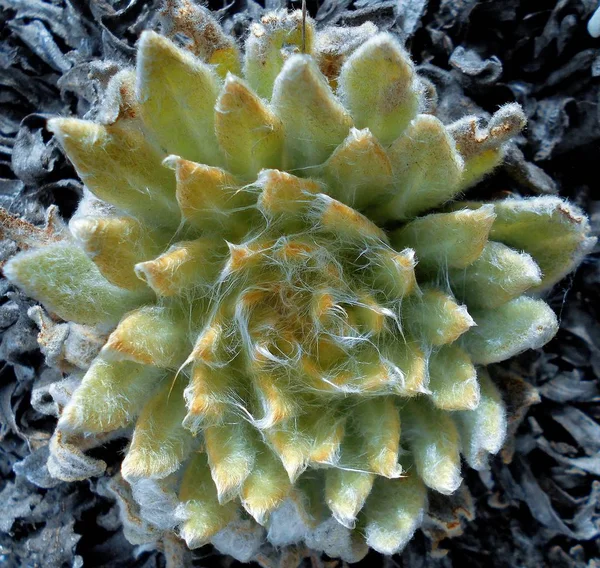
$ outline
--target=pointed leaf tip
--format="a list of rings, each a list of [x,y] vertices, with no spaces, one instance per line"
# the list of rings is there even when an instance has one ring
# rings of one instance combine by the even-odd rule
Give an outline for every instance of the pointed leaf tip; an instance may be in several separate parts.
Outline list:
[[[213,68],[196,58],[190,53],[178,47],[170,40],[152,31],[146,31],[142,35],[139,43],[137,57],[137,96],[143,121],[154,137],[166,152],[180,155],[187,159],[220,166],[222,159],[214,130],[214,107],[221,84],[220,79]]]
[[[247,85],[243,80],[229,74],[216,102],[215,113],[215,126],[217,138],[222,149],[229,169],[235,174],[253,180],[262,168],[281,168],[284,136],[282,123],[269,108]]]
[[[352,119],[334,95],[326,80],[311,57],[307,55],[294,55],[285,64],[275,83],[272,100],[273,110],[283,122],[285,133],[285,159],[289,168],[300,168],[323,163],[346,137],[352,126]]]
[[[73,118],[50,119],[48,128],[53,132],[84,183],[95,196],[141,219],[146,220],[157,226],[171,226],[179,224],[179,214],[175,200],[175,181],[171,173],[160,165],[164,156],[160,150],[150,142],[137,124],[125,120],[105,125]]]
[[[525,296],[521,296],[493,309],[471,310],[477,326],[467,332],[461,341],[475,364],[487,364],[499,362],[514,356],[528,349],[536,349],[541,347],[551,340],[558,330],[558,321],[555,313],[545,302]]]
[[[71,244],[59,243],[20,253],[11,259],[4,267],[4,274],[7,278],[64,320],[90,325],[114,325],[124,313],[148,299],[147,292],[137,293],[122,289],[108,282],[102,275],[96,266],[79,247]]]
[[[349,110],[358,128],[369,128],[382,144],[388,145],[398,138],[416,115],[419,107],[419,86],[411,59],[408,54],[391,34],[383,33],[375,36],[355,51],[343,65],[340,73],[338,91],[345,105]]]
[[[461,190],[459,186],[463,173],[464,163],[456,148],[456,144],[441,121],[435,117],[420,113],[412,121],[402,136],[395,140],[389,148],[388,152],[394,175],[393,184],[395,192],[390,193],[390,199],[371,211],[371,216],[376,220],[382,222],[412,218],[425,211],[437,207],[450,200]]]

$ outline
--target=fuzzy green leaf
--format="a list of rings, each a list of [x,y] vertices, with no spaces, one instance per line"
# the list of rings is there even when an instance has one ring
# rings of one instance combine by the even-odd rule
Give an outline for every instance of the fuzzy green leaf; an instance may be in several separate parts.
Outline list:
[[[181,377],[177,379],[170,376],[163,382],[160,389],[143,408],[136,423],[130,447],[122,464],[121,470],[123,477],[129,480],[141,478],[161,479],[178,470],[191,451],[193,439],[191,433],[181,425],[186,411],[183,391],[186,381]]]
[[[487,468],[487,459],[489,454],[496,454],[501,448],[507,432],[507,424],[505,407],[500,394],[490,378],[487,370],[480,368],[477,373],[481,392],[481,399],[478,407],[473,410],[461,412],[453,414],[461,437],[462,452],[470,466],[478,471]]]
[[[449,271],[449,278],[452,289],[457,297],[472,309],[479,308],[496,308],[541,283],[542,277],[540,269],[529,254],[519,252],[498,242],[491,241],[486,244],[480,257],[469,266],[459,270],[455,269]]]
[[[62,413],[59,424],[61,428],[92,433],[100,433],[109,432],[129,425],[164,377],[164,371],[155,367],[143,365],[132,361],[114,361],[96,358],[87,372]]]
[[[477,326],[467,332],[462,340],[463,346],[469,354],[475,364],[489,364],[505,360],[518,354],[528,349],[538,349],[552,339],[558,330],[558,323],[555,313],[544,301],[521,296],[494,309],[471,311]]]
[[[393,170],[395,194],[391,200],[373,209],[369,214],[373,219],[382,223],[397,220],[410,219],[427,210],[439,206],[453,198],[460,191],[459,186],[463,170],[463,161],[456,149],[454,141],[440,120],[430,115],[420,114],[411,123],[403,135],[392,144],[388,151]]]
[[[4,267],[4,275],[30,296],[41,302],[46,308],[65,320],[88,325],[115,325],[124,313],[136,307],[149,297],[147,293],[137,293],[119,288],[107,281],[93,262],[80,247],[65,243],[57,243],[40,248],[20,253],[11,259]]]
[[[416,529],[421,525],[427,501],[427,493],[426,488],[417,474],[412,467],[407,477],[391,480],[377,479],[372,492],[365,507],[365,532],[368,545],[383,554],[390,555],[400,552],[412,537]]]
[[[388,145],[399,137],[417,113],[419,106],[418,84],[412,62],[408,54],[391,34],[378,34],[355,51],[342,66],[338,81],[338,91],[345,105],[349,110],[358,128],[369,128],[382,144]]]
[[[188,160],[200,162],[214,166],[221,166],[222,160],[214,129],[214,108],[220,88],[221,82],[213,68],[197,59],[188,52],[181,49],[168,39],[151,31],[145,31],[140,38],[137,60],[137,94],[144,123],[150,130],[167,154],[176,154]]]
[[[283,123],[285,132],[285,156],[284,163],[288,169],[318,165],[326,161],[335,149],[347,136],[352,126],[352,119],[333,94],[326,80],[311,57],[304,55],[295,55],[286,62],[275,83],[272,100],[273,110]]]

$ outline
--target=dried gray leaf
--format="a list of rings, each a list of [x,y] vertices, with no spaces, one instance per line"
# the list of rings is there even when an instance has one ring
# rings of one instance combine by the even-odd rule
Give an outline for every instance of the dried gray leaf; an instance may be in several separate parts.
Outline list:
[[[162,550],[165,558],[166,568],[192,568],[192,553],[186,545],[184,541],[171,534],[166,534],[162,541]]]
[[[494,55],[484,60],[474,49],[467,49],[462,46],[458,46],[452,54],[449,60],[449,64],[456,69],[457,69],[470,81],[476,80],[478,85],[489,85],[494,83],[498,80],[502,73],[502,62]]]
[[[451,27],[457,24],[465,24],[469,17],[471,12],[477,4],[477,0],[441,0],[439,9],[435,15],[436,21],[440,27]]]
[[[56,71],[63,73],[67,71],[73,64],[61,51],[54,40],[51,34],[41,21],[35,19],[29,23],[25,24],[14,22],[10,22],[9,26],[18,37],[43,61]]]
[[[35,327],[29,318],[21,311],[16,323],[3,332],[0,344],[0,359],[8,362],[12,364],[18,364],[23,363],[27,360],[23,356],[27,353],[34,352],[38,348],[37,344]]]
[[[600,55],[599,55],[597,56],[596,56],[592,63],[591,68],[591,73],[592,77],[596,77],[600,76]]]
[[[582,504],[578,509],[572,521],[573,526],[578,538],[582,540],[590,540],[600,536],[600,482],[596,479],[592,484],[592,489],[589,495],[585,498],[581,499]]]
[[[600,477],[600,453],[590,457],[574,458],[569,458],[564,456],[553,448],[549,442],[544,438],[540,438],[537,443],[540,449],[541,449],[560,463],[592,474]]]
[[[264,529],[256,523],[248,520],[241,520],[230,524],[224,529],[215,534],[211,541],[215,547],[223,553],[228,554],[240,562],[249,562],[254,558],[264,541]]]
[[[539,390],[544,397],[557,402],[579,402],[600,401],[600,392],[596,381],[587,380],[582,380],[580,371],[574,370],[572,371],[559,374],[550,381],[541,386]]]
[[[0,328],[4,329],[14,324],[17,320],[19,316],[20,311],[19,307],[17,303],[13,301],[9,301],[4,304],[0,305]]]
[[[447,538],[452,538],[463,534],[464,526],[475,519],[476,513],[474,500],[467,486],[463,483],[455,493],[448,496],[432,492],[428,495],[428,509],[421,529],[433,543],[432,555],[437,556],[444,556],[448,551],[440,547],[440,543]]]
[[[475,115],[487,120],[491,115],[484,110],[471,99],[465,95],[460,78],[460,72],[456,70],[448,71],[442,69],[432,64],[426,63],[417,67],[418,74],[431,81],[435,86],[438,93],[438,104],[436,110],[436,116],[446,123],[450,123],[460,119],[467,115]]]
[[[318,551],[322,551],[329,556],[334,557],[339,557],[346,562],[351,563],[360,561],[367,553],[368,549],[364,542],[361,543],[352,538],[352,531],[344,527],[332,518],[321,523],[307,535],[305,541],[308,547]]]
[[[51,3],[38,0],[0,0],[0,6],[4,8],[16,11],[16,19],[29,20],[38,20],[47,23],[54,33],[60,36],[63,40],[67,41],[70,36],[69,31],[70,31],[64,18],[64,10],[60,7]]]
[[[133,498],[130,485],[118,473],[111,478],[102,478],[96,487],[99,494],[116,500],[119,508],[120,517],[125,537],[131,544],[154,544],[159,540],[161,535],[160,531],[141,519],[138,506]]]
[[[516,144],[510,143],[507,148],[504,159],[503,168],[519,185],[526,188],[535,194],[547,194],[554,195],[558,194],[558,188],[556,182],[538,166],[526,160],[523,153]]]
[[[572,406],[565,406],[552,412],[553,419],[563,426],[578,443],[581,448],[590,456],[600,452],[600,425],[590,418],[587,414]]]
[[[143,518],[159,529],[164,531],[173,530],[178,523],[175,513],[179,501],[177,497],[174,480],[167,479],[162,480],[142,479],[131,484],[132,495],[136,503],[138,503]]]
[[[62,380],[62,374],[56,370],[47,368],[43,370],[34,385],[32,390],[30,403],[35,410],[41,414],[51,416],[58,417],[59,413],[59,406],[52,396],[50,386]]]
[[[1,206],[10,211],[13,203],[24,189],[23,181],[11,179],[0,179],[0,206]]]
[[[25,477],[28,481],[43,489],[49,489],[62,483],[61,481],[52,477],[48,470],[47,463],[49,455],[49,450],[46,444],[31,453],[23,460],[14,464],[13,469],[17,476]]]
[[[573,538],[575,536],[572,532],[561,519],[552,506],[549,498],[539,485],[530,468],[523,458],[516,456],[514,462],[516,469],[519,474],[519,484],[523,495],[522,499],[527,505],[531,513],[536,520],[549,529],[563,535]]]
[[[334,23],[341,26],[358,26],[370,21],[381,31],[392,31],[396,23],[396,12],[397,0],[382,0],[359,9],[350,11],[346,11],[341,14],[338,19],[332,20],[328,23]]]
[[[554,150],[561,141],[570,123],[567,106],[575,100],[571,97],[558,96],[540,100],[537,104],[536,110],[528,129],[529,138],[535,150],[534,160],[538,161],[545,160],[551,157]]]
[[[579,27],[580,19],[573,14],[569,14],[562,19],[559,26],[559,32],[557,40],[557,50],[559,54],[562,54],[565,48]]]
[[[12,157],[12,167],[14,172],[24,183],[33,185],[39,182],[53,171],[60,154],[57,143],[48,133],[44,134],[46,115],[36,113],[28,115],[23,121],[15,142]]]
[[[558,20],[559,14],[568,4],[571,0],[559,0],[556,4],[549,17],[541,35],[535,38],[534,44],[535,46],[534,57],[537,59],[541,54],[550,44],[554,40],[558,37],[560,30],[560,26]]]
[[[20,433],[16,420],[12,400],[13,393],[15,392],[16,386],[16,382],[9,382],[0,386],[0,442],[6,437],[8,433],[12,432],[16,434]],[[0,374],[6,377],[10,372],[8,366],[4,365],[0,372]]]
[[[550,74],[542,86],[540,86],[540,90],[549,87],[553,87],[570,78],[577,73],[585,73],[587,76],[593,62],[598,55],[600,50],[591,48],[580,52],[568,60],[567,64]]]
[[[106,464],[104,461],[95,459],[85,455],[78,446],[76,441],[67,439],[63,432],[56,430],[50,441],[50,454],[47,463],[49,472],[51,476],[67,481],[78,481],[103,475],[106,469]]]
[[[428,6],[428,0],[404,0],[396,3],[396,24],[395,29],[399,34],[400,38],[405,41],[413,35],[421,25],[421,20]],[[360,0],[354,4],[358,7],[360,3]]]
[[[30,566],[37,566],[60,567],[66,564],[72,568],[81,568],[84,560],[79,556],[74,554],[76,546],[81,537],[74,532],[75,519],[68,520],[59,518],[50,518],[44,528],[29,537],[26,547]]]
[[[28,483],[19,477],[13,482],[7,482],[0,494],[0,503],[2,503],[2,507],[0,507],[0,532],[9,532],[17,519],[28,517],[36,506],[42,501],[42,497],[39,493],[30,491]]]
[[[57,100],[55,93],[49,83],[43,78],[38,77],[34,78],[20,70],[13,67],[4,69],[0,66],[0,86],[5,87],[16,93],[32,108],[42,108],[49,112],[56,113],[60,113],[63,107],[62,103]]]

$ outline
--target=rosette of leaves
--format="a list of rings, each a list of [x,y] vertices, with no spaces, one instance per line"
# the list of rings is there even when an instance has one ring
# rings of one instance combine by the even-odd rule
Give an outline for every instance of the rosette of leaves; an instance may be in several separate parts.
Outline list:
[[[168,479],[178,489],[177,530],[191,548],[202,545],[235,520],[250,519],[266,527],[284,503],[292,503],[308,527],[329,518],[352,530],[355,540],[389,555],[403,548],[421,522],[429,490],[450,494],[461,484],[461,454],[470,466],[481,470],[502,445],[506,430],[505,405],[484,366],[546,343],[557,331],[557,317],[538,295],[574,268],[593,244],[586,217],[577,208],[555,197],[461,203],[460,196],[502,161],[503,145],[524,127],[525,118],[518,104],[503,106],[484,127],[476,116],[446,126],[432,113],[431,87],[418,77],[408,54],[393,36],[373,27],[315,29],[299,12],[269,14],[251,28],[243,53],[203,8],[186,14],[188,41],[184,46],[149,30],[139,40],[136,69],[118,72],[108,87],[105,110],[96,122],[71,118],[52,118],[48,124],[88,189],[63,239],[34,243],[4,266],[7,277],[59,318],[108,337],[61,413],[53,445],[115,431],[132,433],[121,470],[125,480]],[[71,478],[56,454],[50,471],[58,477]]]

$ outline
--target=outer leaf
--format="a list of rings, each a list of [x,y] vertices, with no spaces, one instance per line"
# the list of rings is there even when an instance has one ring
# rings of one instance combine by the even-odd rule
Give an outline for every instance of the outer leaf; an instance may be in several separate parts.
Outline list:
[[[102,351],[107,356],[115,358],[122,358],[162,368],[177,368],[183,363],[191,347],[191,343],[188,338],[185,321],[179,313],[166,307],[150,306],[145,306],[127,315],[110,336]]]
[[[260,170],[264,168],[281,168],[284,138],[283,126],[281,120],[277,118],[258,96],[250,90],[244,81],[232,75],[228,75],[216,104],[215,128],[219,144],[224,153],[228,169],[237,175],[253,181]]]
[[[485,369],[479,369],[478,375],[481,391],[481,401],[478,407],[473,410],[453,414],[461,437],[462,452],[471,467],[478,470],[486,469],[488,454],[496,454],[501,448],[507,433],[507,424],[505,407],[499,392],[491,380],[488,373]]]
[[[221,238],[233,238],[240,234],[245,234],[245,228],[253,222],[252,213],[248,211],[249,206],[253,204],[253,196],[241,189],[241,182],[225,170],[196,163],[174,156],[170,156],[164,161],[165,165],[175,170],[175,175],[177,182],[176,196],[183,218],[191,225],[200,230],[206,235],[212,235],[216,234]]]
[[[509,140],[519,134],[526,124],[527,120],[522,107],[516,103],[510,103],[503,106],[494,114],[485,128],[480,127],[480,118],[472,116],[465,117],[448,126],[448,130],[456,141],[459,150],[465,161],[465,167],[460,184],[461,191],[474,185],[501,163],[504,155],[504,144]]]
[[[165,155],[148,141],[135,122],[123,120],[109,125],[98,124],[83,120],[68,118],[53,118],[48,121],[48,129],[54,133],[85,184],[97,197],[139,218],[149,221],[154,225],[173,227],[179,223],[179,214],[175,200],[175,181],[171,173],[160,164]]]
[[[171,0],[163,9],[166,17],[161,18],[162,32],[172,39],[183,33],[186,37],[185,48],[206,62],[216,67],[216,71],[221,77],[225,77],[228,72],[240,74],[240,53],[235,41],[232,37],[225,33],[217,20],[206,7],[184,0]]]
[[[205,454],[196,452],[187,467],[180,487],[179,498],[182,503],[178,511],[178,516],[184,520],[181,530],[181,535],[190,549],[197,548],[209,542],[212,536],[237,518],[237,507],[233,502],[224,504],[219,501]]]
[[[325,499],[335,519],[345,527],[353,528],[358,515],[371,491],[376,476],[372,473],[334,468],[327,468],[325,475]]]
[[[383,554],[390,555],[400,552],[412,537],[416,529],[421,525],[427,500],[427,490],[413,468],[405,478],[391,480],[377,479],[373,491],[369,497],[365,509],[365,532],[368,546]]]
[[[342,67],[338,81],[338,88],[342,101],[349,110],[358,128],[369,128],[382,144],[386,145],[391,143],[399,137],[417,113],[419,106],[419,93],[413,65],[408,54],[391,34],[378,34],[360,47],[349,57]]]
[[[226,249],[224,243],[212,238],[201,238],[196,240],[180,242],[170,247],[166,252],[155,259],[140,263],[135,265],[135,272],[139,278],[146,282],[159,296],[172,296],[184,294],[188,292],[195,292],[199,295],[206,295],[208,291],[208,286],[214,283],[215,278],[224,266]]]
[[[252,381],[256,394],[257,401],[261,411],[261,417],[256,424],[258,428],[269,428],[296,415],[299,409],[299,403],[300,401],[286,384],[286,378],[277,373],[262,371],[252,373]]]
[[[405,249],[400,252],[388,247],[372,247],[365,255],[368,259],[372,280],[370,284],[373,288],[382,292],[387,299],[394,300],[400,299],[416,291],[417,287],[415,272],[416,262],[414,250],[410,249]]]
[[[374,23],[368,21],[359,26],[342,27],[337,25],[333,26],[321,27],[316,35],[315,54],[322,72],[328,79],[332,88],[336,88],[340,70],[343,64],[353,52],[364,44],[368,39],[377,34],[378,28]]]
[[[262,19],[260,24],[255,22],[250,28],[250,34],[246,42],[244,69],[244,74],[252,87],[259,96],[268,100],[271,98],[275,81],[290,53],[301,53],[304,27],[304,53],[310,54],[313,50],[314,32],[314,22],[308,17],[304,23],[301,9],[290,13],[270,13]]]
[[[162,251],[169,237],[162,232],[148,230],[147,226],[130,217],[79,217],[71,221],[69,226],[74,235],[105,277],[111,282],[118,286],[133,290],[143,288],[144,284],[136,275],[134,271],[134,264],[153,257]]]
[[[62,429],[77,430],[89,433],[103,433],[127,426],[139,412],[164,377],[164,372],[157,368],[130,361],[112,361],[97,357],[61,414],[59,425]]]
[[[283,423],[266,430],[265,435],[267,441],[272,450],[279,458],[288,475],[291,484],[295,483],[297,479],[307,468],[310,460],[312,442],[306,428],[307,422],[301,418],[296,420]]]
[[[523,250],[531,255],[542,270],[543,278],[541,284],[533,289],[537,291],[548,288],[574,269],[597,242],[596,237],[592,237],[588,219],[579,208],[559,198],[546,196],[529,199],[510,199],[494,203],[497,218],[491,230],[490,237],[516,249]]]
[[[185,397],[188,409],[184,422],[184,426],[194,432],[198,432],[208,425],[213,424],[221,424],[227,415],[227,410],[232,403],[231,394],[235,392],[233,380],[237,378],[231,370],[215,368],[197,362],[193,368],[191,381],[185,392]]]
[[[292,488],[287,474],[281,463],[268,448],[265,447],[258,453],[254,467],[243,485],[241,493],[242,503],[247,512],[261,525],[267,521],[269,513],[279,506],[287,496]]]
[[[405,396],[413,396],[419,393],[427,392],[427,359],[418,342],[406,337],[404,339],[392,342],[382,352],[401,373],[402,380],[395,390],[398,395]]]
[[[458,432],[449,414],[437,409],[426,400],[422,399],[412,399],[401,410],[401,417],[408,442],[414,458],[418,474],[427,486],[444,494],[451,494],[458,488],[462,480],[460,476],[460,440]]]
[[[454,141],[439,120],[433,116],[420,114],[411,123],[404,134],[394,142],[388,151],[394,174],[395,197],[373,210],[370,215],[376,221],[385,222],[393,220],[410,219],[423,212],[436,207],[453,198],[459,191],[459,185],[463,170],[463,161],[456,149]]]
[[[387,237],[384,231],[366,217],[350,207],[324,194],[320,194],[315,199],[310,210],[309,217],[318,228],[336,236],[341,240],[351,243],[360,243],[369,242],[379,245],[387,242]]]
[[[266,438],[275,454],[277,454],[287,472],[291,482],[295,483],[297,479],[311,463],[326,463],[330,465],[337,461],[339,449],[344,430],[343,424],[330,407],[326,415],[322,408],[317,407],[303,415],[283,422],[265,431]]]
[[[474,262],[481,254],[486,243],[495,217],[493,205],[485,205],[476,210],[463,210],[450,213],[431,214],[414,220],[392,234],[391,240],[394,247],[398,249],[410,247],[415,250],[419,263],[419,268],[432,269],[463,268]]]
[[[488,364],[502,361],[528,349],[536,349],[541,347],[553,338],[558,329],[558,322],[555,314],[545,302],[522,296],[491,310],[473,310],[472,314],[477,325],[466,334],[462,341],[463,346],[469,354],[475,364]]]
[[[186,411],[183,395],[185,381],[180,378],[172,380],[165,380],[158,393],[154,395],[144,407],[136,424],[131,443],[121,468],[122,476],[127,479],[146,478],[161,479],[178,470],[190,452],[192,444],[192,435],[181,426]]]
[[[452,289],[458,298],[466,303],[471,308],[496,308],[510,300],[519,296],[532,287],[540,284],[542,279],[541,271],[530,255],[525,253],[520,253],[500,243],[494,242],[488,242],[479,258],[469,266],[463,269],[449,271],[450,282]]]
[[[432,392],[432,399],[436,407],[449,411],[460,410],[472,410],[478,406],[480,398],[480,391],[477,379],[477,373],[468,355],[459,347],[453,344],[444,346],[432,354],[429,361],[429,374],[430,378],[429,387]]]
[[[352,126],[352,119],[333,94],[327,82],[311,57],[303,55],[295,55],[287,61],[277,79],[273,91],[272,104],[274,111],[283,123],[285,131],[285,163],[287,169],[303,168],[324,163],[335,149],[347,136]]]
[[[166,38],[150,31],[146,31],[141,36],[138,49],[137,64],[137,94],[144,123],[149,129],[167,154],[176,154],[186,159],[214,166],[220,165],[222,161],[214,129],[214,107],[220,88],[220,80],[213,69],[177,46]]]
[[[392,169],[390,161],[383,147],[368,129],[360,130],[352,128],[349,135],[344,141],[333,153],[324,165],[316,170],[316,175],[323,178],[327,185],[328,194],[345,204],[361,210],[374,203],[383,195],[390,190],[390,185],[392,181]]]
[[[402,471],[402,467],[398,462],[401,427],[399,413],[393,399],[389,397],[376,397],[360,403],[353,407],[351,419],[355,425],[359,436],[363,441],[363,449],[362,454],[368,465],[370,471],[378,475],[390,478],[399,477]]]
[[[224,503],[234,498],[251,471],[254,464],[256,449],[254,442],[254,436],[249,425],[233,415],[222,424],[209,426],[204,429],[204,440],[211,470],[211,475],[217,490],[219,502]]]
[[[426,344],[430,345],[439,346],[451,343],[472,327],[475,323],[465,306],[458,305],[452,296],[444,293],[438,289],[427,288],[420,297],[411,297],[403,308],[403,316],[407,326],[412,330],[419,333]]]
[[[145,295],[121,289],[108,282],[80,247],[64,243],[55,243],[42,248],[20,253],[14,257],[5,265],[3,270],[6,277],[21,288],[30,296],[41,302],[49,309],[65,320],[88,325],[114,325],[125,312],[136,307],[145,299]]]

